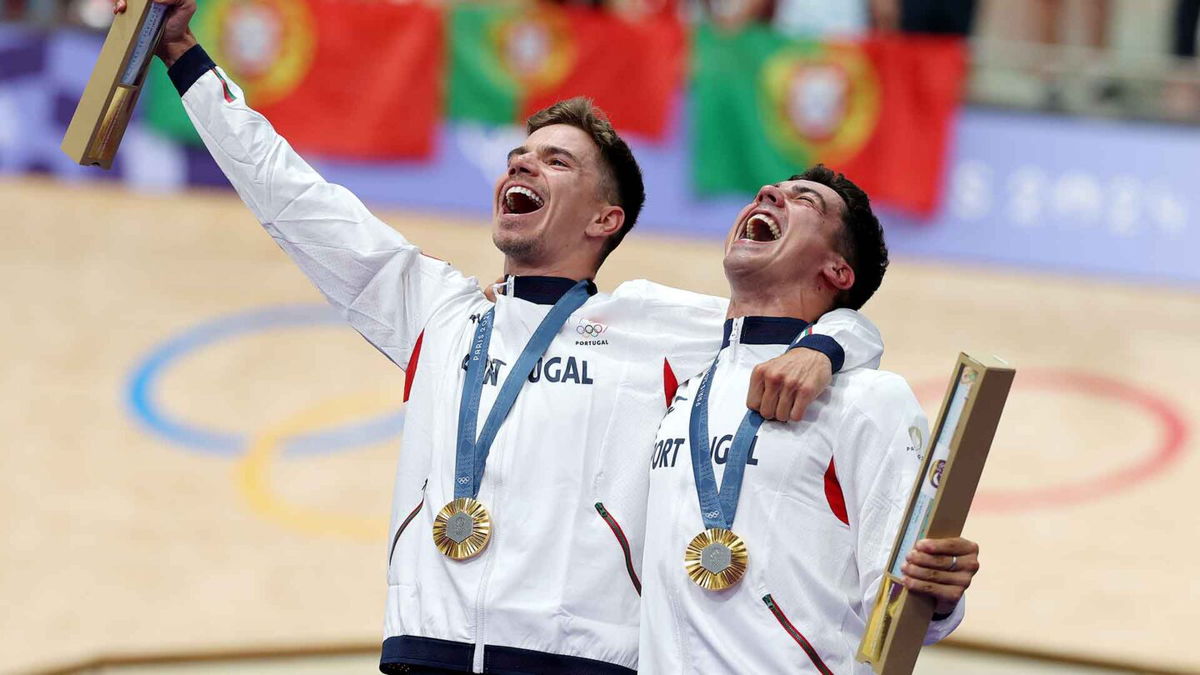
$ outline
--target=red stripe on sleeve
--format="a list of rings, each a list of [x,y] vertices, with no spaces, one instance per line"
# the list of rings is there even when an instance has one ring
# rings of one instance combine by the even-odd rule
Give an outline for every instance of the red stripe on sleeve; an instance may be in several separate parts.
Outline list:
[[[403,400],[406,404],[409,399],[411,390],[415,377],[423,340],[423,330],[415,342],[411,356],[405,371],[405,380]]]
[[[668,360],[664,358],[663,371],[663,378],[665,401],[666,407],[670,406],[678,388],[678,381],[670,365]]]
[[[831,458],[828,468],[824,476],[824,486],[826,498],[830,508],[834,515],[845,524],[849,525],[847,512],[844,498],[837,475],[833,459]]]

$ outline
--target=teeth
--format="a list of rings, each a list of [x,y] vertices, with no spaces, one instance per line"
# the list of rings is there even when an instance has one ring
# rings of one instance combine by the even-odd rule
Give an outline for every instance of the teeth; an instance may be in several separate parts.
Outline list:
[[[781,229],[774,219],[764,214],[755,214],[747,221],[746,238],[754,240],[759,240],[757,236],[757,224],[766,227],[770,232],[774,241],[781,237]]]
[[[505,192],[505,199],[509,200],[513,194],[520,194],[527,197],[533,201],[539,209],[544,204],[543,200],[535,193],[531,190],[522,186],[512,186]]]

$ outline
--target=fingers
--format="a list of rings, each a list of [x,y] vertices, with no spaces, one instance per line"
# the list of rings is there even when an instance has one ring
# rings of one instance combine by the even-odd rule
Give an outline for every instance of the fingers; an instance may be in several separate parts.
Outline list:
[[[747,407],[759,413],[767,420],[777,419],[780,392],[778,375],[769,369],[766,364],[760,364],[753,369],[747,397]]]
[[[807,408],[817,396],[819,392],[813,388],[803,385],[795,390],[795,396],[788,417],[792,422],[799,421],[802,419]]]
[[[780,391],[776,380],[772,377],[764,378],[762,400],[758,411],[765,419],[772,420],[777,419],[778,400]]]
[[[759,413],[767,420],[777,419],[780,393],[779,383],[780,379],[777,373],[766,367],[768,364],[761,364],[752,371],[750,386],[747,399],[747,407]]]
[[[964,571],[973,575],[979,568],[978,557],[974,554],[967,554],[956,556],[933,555],[919,551],[912,551],[906,557],[906,561],[911,564],[926,568],[951,571]]]
[[[958,602],[980,568],[978,557],[978,546],[975,542],[959,537],[938,539],[927,539],[918,541],[915,549],[907,554],[901,570],[904,575],[902,581],[909,590],[935,597],[939,607],[952,607]]]
[[[947,586],[956,586],[963,590],[970,586],[973,576],[973,572],[961,569],[950,571],[944,568],[931,568],[912,563],[906,563],[900,568],[907,578],[917,581],[928,582],[936,585]]]
[[[796,396],[796,389],[784,386],[780,389],[774,417],[772,419],[783,421],[789,421]]]
[[[748,409],[753,410],[762,414],[762,403],[764,391],[762,372],[762,365],[755,367],[752,372],[746,404]]]
[[[906,576],[901,579],[904,586],[913,592],[931,596],[936,600],[939,607],[953,607],[963,596],[966,589],[964,586],[944,584],[926,580]]]
[[[915,547],[917,551],[933,555],[950,556],[960,556],[978,554],[979,548],[975,542],[961,537],[930,539],[922,539],[916,543]]]
[[[114,0],[113,9],[113,13],[116,14],[124,13],[127,8],[127,4],[126,0]]]

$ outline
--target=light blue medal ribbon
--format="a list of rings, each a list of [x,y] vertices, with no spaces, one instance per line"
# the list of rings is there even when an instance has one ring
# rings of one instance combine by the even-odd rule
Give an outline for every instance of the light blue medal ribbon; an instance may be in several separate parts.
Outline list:
[[[719,491],[716,482],[710,452],[708,422],[708,397],[719,360],[719,355],[702,378],[694,398],[689,420],[689,441],[694,479],[702,518],[706,529],[690,541],[684,553],[684,569],[691,580],[706,591],[722,591],[738,583],[748,570],[749,555],[746,543],[732,531],[750,450],[764,420],[758,412],[747,410],[729,447],[725,469]],[[802,331],[789,348],[794,347],[803,335]]]
[[[690,446],[695,483],[698,495],[701,514],[706,528],[731,529],[736,513],[745,470],[751,447],[764,420],[760,414],[748,409],[733,438],[727,457],[726,467],[718,491],[710,454],[708,427],[708,395],[719,360],[718,356],[702,379],[694,399],[689,421]],[[804,330],[790,343],[787,352],[796,347],[801,339],[811,331]]]
[[[719,491],[716,482],[710,452],[708,428],[708,396],[712,380],[720,358],[717,358],[702,379],[694,399],[689,422],[690,447],[692,458],[692,465],[702,518],[707,529],[731,529],[736,513],[746,465],[753,442],[764,419],[758,412],[748,410],[739,425],[728,452],[726,466]]]
[[[485,313],[478,322],[468,360],[466,376],[460,404],[454,491],[455,498],[475,498],[478,493],[490,447],[538,359],[542,357],[569,316],[585,303],[589,296],[588,281],[582,280],[574,286],[556,302],[535,330],[502,384],[478,438],[475,433],[481,396],[488,358],[488,351],[494,320],[494,308]]]

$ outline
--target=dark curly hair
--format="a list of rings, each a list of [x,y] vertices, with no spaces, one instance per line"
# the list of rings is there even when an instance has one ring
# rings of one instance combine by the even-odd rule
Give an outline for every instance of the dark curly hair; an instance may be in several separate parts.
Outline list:
[[[617,247],[636,222],[645,200],[645,193],[641,170],[629,146],[616,132],[604,112],[585,97],[574,97],[554,104],[529,116],[526,125],[527,134],[553,124],[564,124],[576,127],[587,133],[599,148],[604,170],[601,186],[609,203],[623,207],[625,218],[622,227],[618,232],[610,236],[601,252],[601,262]]]
[[[888,252],[879,220],[872,210],[868,195],[860,188],[841,173],[832,170],[822,164],[818,164],[797,175],[792,176],[790,180],[807,180],[827,186],[841,197],[846,206],[842,216],[842,232],[837,247],[855,273],[855,283],[835,297],[835,308],[846,307],[857,311],[868,301],[879,287],[888,266]]]

